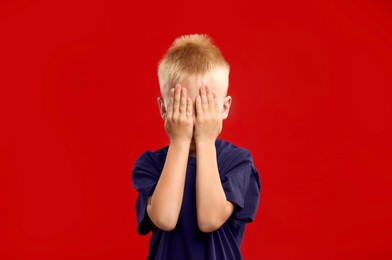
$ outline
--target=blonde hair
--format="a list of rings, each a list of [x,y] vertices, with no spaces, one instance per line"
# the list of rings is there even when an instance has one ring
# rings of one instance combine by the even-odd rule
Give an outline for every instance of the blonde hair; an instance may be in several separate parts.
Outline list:
[[[172,45],[164,56],[160,61],[158,65],[158,76],[160,88],[162,94],[167,93],[170,88],[174,87],[176,83],[187,81],[196,78],[200,79],[207,76],[214,77],[221,86],[224,87],[224,93],[227,94],[228,86],[228,78],[230,70],[230,66],[226,61],[218,48],[212,42],[211,38],[205,34],[193,34],[189,35],[184,35],[175,39]]]

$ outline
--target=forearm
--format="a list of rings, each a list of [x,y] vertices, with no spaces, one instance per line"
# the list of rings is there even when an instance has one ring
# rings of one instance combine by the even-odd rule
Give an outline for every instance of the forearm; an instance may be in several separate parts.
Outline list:
[[[200,142],[196,143],[197,162],[196,187],[196,194],[197,216],[199,226],[202,231],[209,232],[217,228],[222,223],[227,207],[227,201],[220,179],[217,163],[216,150],[214,141],[208,142]]]
[[[185,142],[179,142],[175,143],[170,143],[164,167],[152,197],[150,206],[148,210],[151,220],[158,226],[168,230],[173,229],[176,225],[181,207],[183,198],[184,186],[190,143]]]

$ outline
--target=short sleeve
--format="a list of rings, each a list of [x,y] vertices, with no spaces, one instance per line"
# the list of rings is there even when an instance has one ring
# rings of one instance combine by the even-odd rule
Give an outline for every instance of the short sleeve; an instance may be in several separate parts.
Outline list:
[[[156,186],[159,179],[160,173],[149,152],[147,151],[136,160],[132,173],[132,183],[138,194],[135,207],[136,211],[137,221],[137,232],[141,235],[145,235],[149,233],[155,226],[149,217],[147,213],[147,207],[148,197],[153,194]]]
[[[236,204],[233,214],[229,217],[231,218],[248,223],[253,221],[257,212],[260,198],[261,183],[259,174],[253,163],[253,159],[249,151],[245,150],[246,152],[232,160],[232,164],[231,165],[221,179],[222,186],[226,196],[227,200]]]

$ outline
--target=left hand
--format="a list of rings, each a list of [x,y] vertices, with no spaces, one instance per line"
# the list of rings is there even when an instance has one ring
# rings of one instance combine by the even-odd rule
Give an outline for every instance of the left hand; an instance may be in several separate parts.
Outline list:
[[[196,117],[194,135],[195,142],[199,142],[210,141],[214,142],[221,132],[222,130],[222,120],[218,105],[216,92],[207,86],[201,86],[200,90],[200,94],[196,98]]]

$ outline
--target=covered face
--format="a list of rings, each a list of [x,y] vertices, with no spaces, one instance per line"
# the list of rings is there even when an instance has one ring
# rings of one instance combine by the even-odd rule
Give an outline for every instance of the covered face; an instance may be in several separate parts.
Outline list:
[[[193,116],[195,120],[196,108],[195,104],[196,102],[196,98],[200,93],[200,87],[204,85],[209,87],[215,91],[217,95],[218,106],[222,115],[222,119],[226,119],[231,102],[231,96],[226,96],[228,87],[228,81],[227,76],[221,75],[215,72],[212,72],[202,76],[195,76],[185,77],[177,82],[187,89],[187,95],[192,99],[193,107]],[[160,112],[166,112],[167,110],[169,99],[169,95],[170,89],[166,88],[163,94],[165,110]]]

